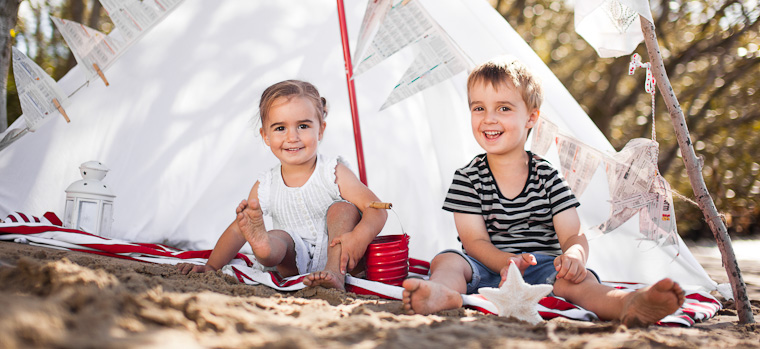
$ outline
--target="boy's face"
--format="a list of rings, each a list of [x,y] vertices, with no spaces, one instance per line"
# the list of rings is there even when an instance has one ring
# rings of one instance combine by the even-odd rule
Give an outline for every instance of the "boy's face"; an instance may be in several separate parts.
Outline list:
[[[503,83],[495,87],[489,83],[481,81],[473,84],[469,89],[469,94],[472,132],[477,142],[489,155],[508,155],[523,152],[528,133],[538,119],[539,110],[529,110],[518,91],[511,82]]]

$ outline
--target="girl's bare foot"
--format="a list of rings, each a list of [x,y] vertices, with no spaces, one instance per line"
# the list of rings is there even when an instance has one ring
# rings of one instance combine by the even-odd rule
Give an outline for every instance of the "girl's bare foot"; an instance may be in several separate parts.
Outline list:
[[[251,246],[255,256],[262,263],[270,257],[271,253],[271,243],[269,235],[266,230],[263,218],[263,213],[257,200],[242,201],[237,210],[237,217],[236,222],[243,236]]]
[[[626,297],[620,321],[628,327],[646,327],[675,312],[684,303],[685,295],[679,284],[668,278],[659,281],[653,285],[633,292]]]
[[[332,288],[341,290],[345,290],[345,277],[343,274],[331,270],[325,269],[325,270],[317,272],[307,275],[303,282],[306,286],[310,287],[321,286],[325,288]]]
[[[425,315],[448,309],[455,309],[462,306],[462,299],[459,293],[449,288],[434,282],[418,279],[406,279],[402,285],[404,288],[402,300],[404,312],[409,315],[416,314],[421,314]]]

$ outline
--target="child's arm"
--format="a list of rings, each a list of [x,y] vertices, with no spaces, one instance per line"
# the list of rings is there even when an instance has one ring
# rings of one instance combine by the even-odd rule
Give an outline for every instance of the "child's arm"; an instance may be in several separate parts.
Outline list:
[[[519,255],[499,250],[491,241],[483,217],[477,214],[469,214],[454,212],[455,224],[462,244],[468,255],[476,259],[493,271],[503,274],[505,273],[510,261],[514,261],[522,272],[530,265],[536,265],[535,258],[529,254],[523,254]]]
[[[378,197],[357,178],[351,170],[341,163],[338,163],[336,170],[336,180],[342,197],[353,204],[363,213],[360,221],[352,231],[332,240],[330,246],[341,244],[341,251],[340,266],[342,274],[346,272],[346,266],[348,266],[348,270],[353,270],[361,259],[367,247],[380,232],[385,224],[387,217],[387,212],[382,209],[369,208],[369,204],[374,201],[379,201]]]
[[[557,279],[565,279],[574,283],[578,283],[584,280],[587,274],[585,266],[588,256],[589,249],[587,240],[580,228],[580,221],[575,206],[561,212],[553,217],[553,221],[555,229],[563,254],[554,260],[555,269],[558,271]]]
[[[195,265],[188,263],[183,263],[176,265],[182,274],[186,274],[190,272],[199,272],[214,271],[218,270],[231,261],[245,244],[247,242],[241,232],[235,219],[225,230],[220,237],[210,255],[205,265]],[[249,194],[249,200],[258,198],[257,189],[260,182],[256,182]],[[247,205],[247,201],[242,201],[237,208],[238,213]]]

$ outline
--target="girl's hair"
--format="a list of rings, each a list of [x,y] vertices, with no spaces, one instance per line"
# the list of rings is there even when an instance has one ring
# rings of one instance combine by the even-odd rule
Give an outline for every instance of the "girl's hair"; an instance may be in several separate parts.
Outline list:
[[[538,110],[542,104],[543,98],[543,94],[541,84],[537,77],[523,64],[512,56],[502,56],[490,60],[476,67],[469,75],[467,83],[468,92],[477,83],[490,83],[492,87],[497,88],[502,84],[511,82],[520,93],[524,102],[529,110]]]
[[[265,90],[262,94],[259,106],[259,113],[262,125],[267,118],[270,109],[272,105],[278,98],[283,97],[289,100],[294,97],[303,97],[308,99],[313,104],[320,123],[324,121],[328,112],[328,108],[326,99],[320,95],[316,87],[308,82],[297,80],[286,80],[272,85]]]

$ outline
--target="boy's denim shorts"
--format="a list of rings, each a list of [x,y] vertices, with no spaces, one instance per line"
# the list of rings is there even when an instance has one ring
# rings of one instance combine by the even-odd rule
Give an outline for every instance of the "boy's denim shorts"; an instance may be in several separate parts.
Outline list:
[[[470,265],[472,269],[472,279],[467,285],[467,294],[473,294],[478,293],[478,289],[486,287],[498,288],[502,278],[498,272],[494,272],[477,260],[459,250],[450,249],[441,252],[438,254],[447,253],[455,253],[463,257]],[[530,266],[524,271],[523,280],[528,284],[534,285],[539,284],[546,284],[553,285],[556,279],[557,272],[553,263],[556,257],[535,253],[534,254],[538,264]],[[598,276],[593,270],[587,269],[590,272],[599,280]]]

